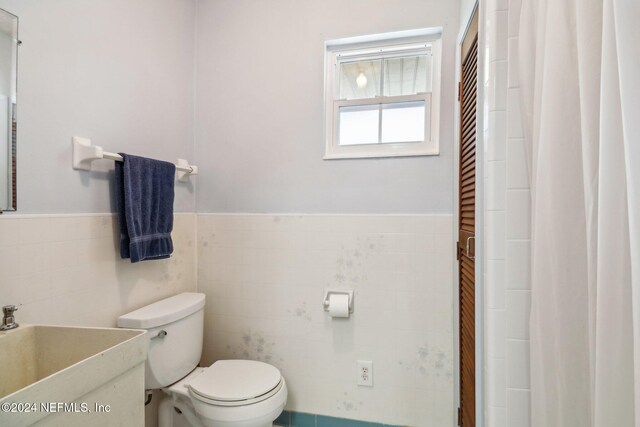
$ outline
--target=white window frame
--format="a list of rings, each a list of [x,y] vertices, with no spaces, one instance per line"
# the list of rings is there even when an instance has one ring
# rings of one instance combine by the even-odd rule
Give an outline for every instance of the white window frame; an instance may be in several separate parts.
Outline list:
[[[367,158],[439,155],[439,133],[441,66],[441,29],[437,28],[359,37],[330,41],[325,43],[325,133],[326,149],[324,159]],[[430,45],[432,60],[432,72],[431,93],[423,93],[412,95],[386,97],[382,93],[375,98],[355,99],[351,100],[339,99],[340,64],[345,58],[363,60],[389,58],[415,55],[425,51],[425,45]],[[345,106],[378,105],[392,104],[413,101],[425,101],[425,140],[414,142],[386,143],[347,145],[341,146],[338,141],[339,123],[339,108]],[[383,126],[381,117],[378,126]],[[429,135],[426,130],[430,129]]]

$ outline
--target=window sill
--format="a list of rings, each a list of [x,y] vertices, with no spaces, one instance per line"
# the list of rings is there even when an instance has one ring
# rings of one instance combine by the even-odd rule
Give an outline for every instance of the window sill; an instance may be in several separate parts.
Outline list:
[[[352,152],[334,153],[326,153],[322,160],[356,159],[369,158],[407,157],[430,156],[439,156],[439,150],[401,150],[403,151],[391,152],[388,151],[384,152],[373,152],[375,151],[356,153]]]

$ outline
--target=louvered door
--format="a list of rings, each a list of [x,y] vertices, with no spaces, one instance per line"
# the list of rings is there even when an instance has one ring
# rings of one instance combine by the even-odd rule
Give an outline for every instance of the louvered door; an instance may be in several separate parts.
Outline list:
[[[475,427],[475,277],[475,200],[476,168],[476,117],[478,38],[477,31],[477,18],[475,16],[462,44],[462,68],[459,92],[460,102],[459,203],[458,209],[459,217],[459,232],[457,249],[459,266],[459,333],[460,363],[460,407],[458,412],[459,424],[464,427]],[[475,30],[472,24],[476,22]]]

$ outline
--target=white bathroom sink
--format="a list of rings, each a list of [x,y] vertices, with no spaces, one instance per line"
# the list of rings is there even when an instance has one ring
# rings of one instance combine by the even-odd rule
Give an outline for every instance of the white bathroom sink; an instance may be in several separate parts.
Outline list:
[[[144,362],[147,355],[148,341],[145,330],[29,325],[0,333],[0,388],[0,425],[23,426],[35,424],[44,425],[115,425],[113,418],[127,414],[127,425],[138,425],[135,420],[140,419],[143,426],[144,392]],[[58,403],[69,404],[61,407]]]

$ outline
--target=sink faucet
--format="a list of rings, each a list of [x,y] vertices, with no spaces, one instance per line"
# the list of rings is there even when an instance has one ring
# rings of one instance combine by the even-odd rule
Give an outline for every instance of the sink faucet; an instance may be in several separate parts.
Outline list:
[[[20,325],[15,322],[14,312],[18,310],[14,305],[9,305],[2,307],[3,313],[4,311],[3,323],[0,327],[0,330],[7,330],[16,328]]]

